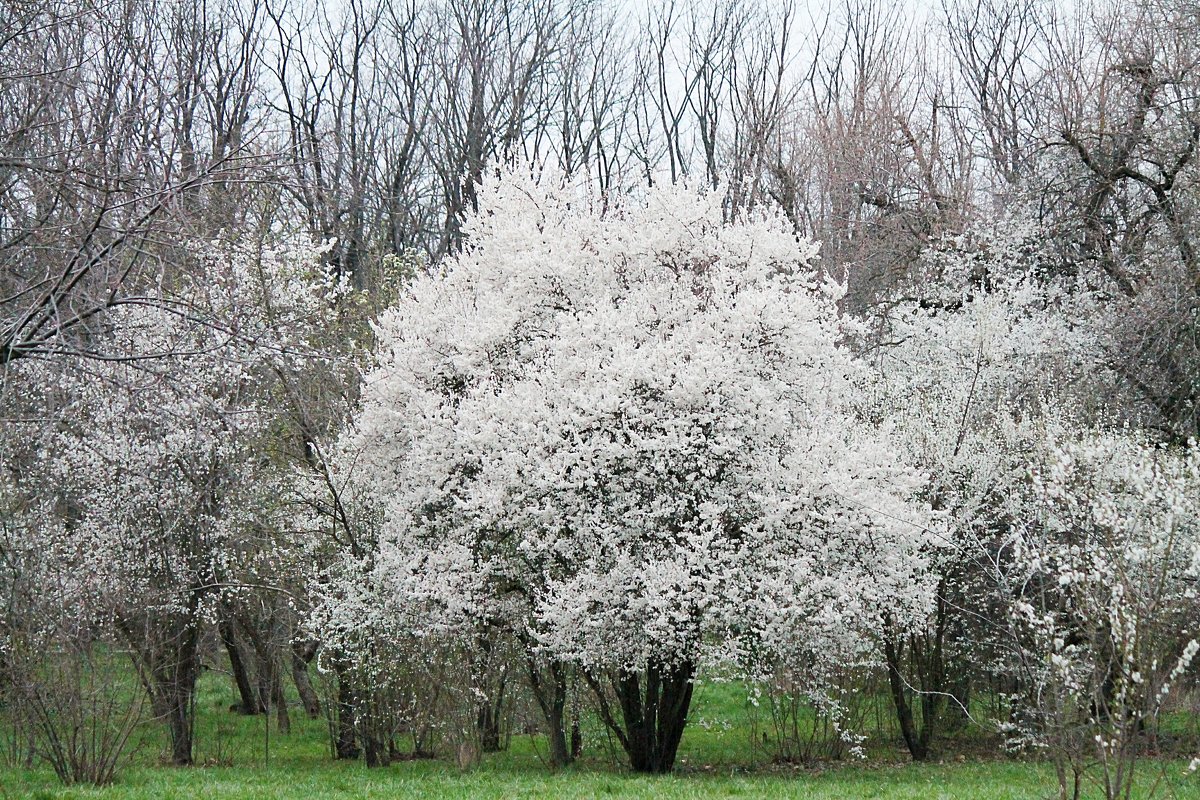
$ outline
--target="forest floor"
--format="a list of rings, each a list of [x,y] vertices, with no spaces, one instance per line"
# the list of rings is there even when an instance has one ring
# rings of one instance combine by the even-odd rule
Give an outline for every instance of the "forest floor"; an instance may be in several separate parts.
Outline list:
[[[236,697],[224,676],[206,674],[199,693],[195,767],[177,768],[161,765],[165,748],[160,724],[146,723],[130,760],[111,787],[62,787],[48,765],[27,769],[12,766],[12,757],[0,761],[0,798],[102,798],[106,800],[155,800],[174,798],[331,800],[345,798],[624,798],[775,798],[923,800],[962,798],[985,800],[1041,800],[1057,795],[1053,771],[1048,764],[1008,757],[994,740],[952,741],[943,760],[914,766],[885,730],[883,717],[864,759],[818,760],[804,766],[780,765],[771,758],[771,719],[747,703],[735,685],[706,683],[698,689],[690,727],[685,733],[676,774],[660,778],[628,774],[601,729],[584,730],[591,744],[575,767],[555,773],[545,765],[545,744],[539,736],[512,736],[507,752],[485,755],[477,765],[461,769],[452,759],[400,761],[381,769],[368,769],[360,762],[335,762],[330,758],[326,721],[306,719],[299,708],[292,710],[292,732],[282,736],[271,727],[268,739],[264,718],[240,716],[227,710]],[[1200,774],[1186,775],[1187,758],[1140,761],[1141,789],[1135,796],[1169,798],[1200,798]],[[1093,784],[1084,797],[1101,796]]]

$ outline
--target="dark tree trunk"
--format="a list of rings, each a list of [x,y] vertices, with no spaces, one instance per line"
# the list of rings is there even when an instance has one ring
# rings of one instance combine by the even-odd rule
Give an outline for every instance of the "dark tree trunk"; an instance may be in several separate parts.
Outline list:
[[[265,636],[255,629],[252,621],[244,618],[240,620],[241,626],[255,653],[258,669],[258,695],[261,706],[265,709],[271,708],[276,712],[277,728],[280,733],[286,734],[290,732],[290,718],[283,689],[282,669],[277,648],[274,644],[272,634],[278,634],[272,617],[265,623],[268,628]]]
[[[199,597],[194,595],[189,598],[188,609],[181,615],[166,620],[160,619],[131,624],[129,620],[118,619],[116,624],[131,645],[131,654],[141,682],[149,697],[154,716],[167,724],[171,745],[171,763],[183,767],[194,763],[192,757],[195,688],[199,670],[198,650],[200,629],[198,615]],[[154,637],[148,642],[146,630],[156,628],[163,638]]]
[[[583,744],[583,740],[577,712],[572,721],[571,727],[570,752],[572,760],[579,758],[582,753]]]
[[[650,666],[640,680],[638,674],[626,671],[615,681],[626,727],[631,767],[637,772],[664,773],[672,771],[685,725],[693,688],[692,679],[693,667],[689,664],[672,667]]]
[[[386,695],[371,686],[358,689],[354,694],[355,728],[357,732],[367,768],[376,768],[386,766],[391,762],[386,748],[392,734],[389,715],[386,710]]]
[[[900,649],[891,637],[887,637],[884,646],[891,695],[903,739],[914,761],[923,761],[928,757],[927,738],[918,733],[907,695],[902,669]]]
[[[494,697],[488,697],[480,702],[477,720],[477,726],[480,737],[481,752],[490,753],[499,752],[502,748],[502,720],[505,697],[506,681],[502,676],[495,690]]]
[[[290,733],[290,717],[284,688],[283,679],[279,669],[273,663],[272,672],[273,701],[275,706],[277,730],[285,735]]]
[[[546,721],[550,761],[551,767],[558,768],[571,764],[574,755],[567,745],[565,722],[565,712],[568,695],[567,669],[565,665],[553,661],[545,671],[548,675],[543,674],[543,670],[534,660],[530,659],[528,665],[530,680],[534,695]]]
[[[565,717],[564,712],[565,704],[560,702],[555,698],[547,712],[549,754],[551,766],[557,768],[569,765],[574,760],[567,744],[565,729]]]
[[[364,731],[362,738],[365,761],[367,768],[376,768],[386,766],[389,762],[385,745],[373,732]]]
[[[341,665],[337,665],[334,670],[337,681],[337,692],[334,753],[336,759],[342,760],[357,759],[361,753],[357,743],[355,717],[356,698],[349,673]]]
[[[293,680],[305,711],[310,719],[317,719],[321,713],[321,707],[319,698],[312,685],[307,667],[315,655],[318,646],[314,641],[302,643],[294,643],[292,649],[292,672]]]
[[[189,613],[182,619],[174,637],[178,644],[173,663],[164,665],[159,682],[171,738],[172,761],[174,765],[184,766],[193,764],[194,699],[198,670],[199,621],[196,613],[200,598],[192,597],[189,606]]]
[[[498,670],[495,661],[495,648],[490,636],[486,633],[477,638],[478,652],[473,660],[476,675],[483,676],[487,689],[485,695],[479,700],[476,717],[476,727],[482,752],[488,753],[499,752],[502,748],[502,724],[507,680],[503,665]]]
[[[481,751],[491,753],[499,752],[501,748],[501,735],[499,714],[495,704],[488,701],[484,701],[480,703],[476,722],[480,740]]]
[[[172,757],[172,764],[178,766],[187,766],[193,763],[192,749],[193,741],[193,733],[190,709],[184,706],[182,701],[172,702],[168,712],[168,721],[171,739]]]
[[[889,631],[885,638],[884,647],[891,695],[904,741],[914,761],[925,761],[931,757],[934,741],[943,723],[948,692],[945,656],[947,632],[950,624],[951,606],[946,599],[948,576],[942,576],[937,589],[937,600],[932,629],[908,636]],[[921,725],[917,728],[909,698],[910,683],[906,680],[905,647],[908,649],[908,666],[919,694]],[[964,670],[963,681],[969,683],[969,676]]]
[[[609,707],[606,694],[599,681],[589,676],[588,680],[600,704],[601,717],[617,737],[629,757],[631,768],[637,772],[657,774],[670,772],[673,768],[686,722],[693,691],[694,664],[688,661],[677,664],[651,663],[644,672],[622,670],[610,676],[611,687],[619,703],[621,718],[619,722]]]
[[[223,644],[227,651],[235,684],[239,694],[240,702],[236,709],[239,713],[250,715],[265,712],[252,686],[246,663],[237,640],[234,621],[223,610],[218,626],[219,634]]]

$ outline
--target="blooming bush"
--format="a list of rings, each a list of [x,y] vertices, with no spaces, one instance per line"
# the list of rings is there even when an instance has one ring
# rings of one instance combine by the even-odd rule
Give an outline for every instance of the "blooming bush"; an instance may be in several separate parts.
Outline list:
[[[528,660],[555,674],[576,669],[593,688],[603,715],[639,770],[671,769],[697,667],[734,664],[750,673],[805,651],[843,659],[859,652],[886,607],[898,620],[920,615],[931,597],[919,552],[927,543],[921,508],[910,499],[922,480],[894,458],[887,441],[848,406],[863,368],[836,344],[841,331],[835,304],[843,289],[815,270],[816,249],[769,212],[725,222],[720,194],[679,186],[657,187],[638,200],[607,206],[582,190],[510,172],[484,186],[466,250],[435,273],[416,279],[398,305],[380,323],[381,366],[367,378],[362,409],[341,446],[336,470],[380,508],[378,549],[344,569],[346,588],[333,590],[314,618],[317,629],[351,638],[359,620],[388,618],[398,632],[469,639],[485,627],[499,627],[522,643]],[[552,739],[562,737],[562,719],[549,719]]]

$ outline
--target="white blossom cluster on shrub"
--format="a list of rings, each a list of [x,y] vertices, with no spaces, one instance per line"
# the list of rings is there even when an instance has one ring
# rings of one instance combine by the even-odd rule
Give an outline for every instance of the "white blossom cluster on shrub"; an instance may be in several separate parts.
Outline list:
[[[685,660],[755,669],[814,650],[839,659],[858,656],[885,608],[902,619],[920,617],[931,597],[921,554],[929,545],[923,508],[911,498],[923,483],[880,432],[849,407],[865,375],[863,367],[838,346],[840,286],[819,275],[815,245],[797,239],[783,219],[765,211],[725,222],[720,194],[682,186],[655,187],[640,201],[601,200],[583,191],[513,172],[484,185],[466,250],[432,275],[420,277],[379,325],[381,366],[367,378],[361,412],[340,446],[334,466],[340,479],[378,504],[383,514],[377,550],[344,567],[312,621],[327,638],[353,649],[356,630],[379,625],[430,636],[468,637],[483,624],[501,625],[523,641],[531,654],[597,670]]]

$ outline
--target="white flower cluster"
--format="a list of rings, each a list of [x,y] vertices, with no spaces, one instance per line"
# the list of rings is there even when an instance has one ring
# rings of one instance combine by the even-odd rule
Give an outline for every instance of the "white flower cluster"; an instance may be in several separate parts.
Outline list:
[[[816,246],[795,237],[784,220],[767,212],[725,222],[720,194],[682,186],[654,187],[641,202],[603,204],[584,190],[515,172],[483,186],[467,249],[436,274],[420,277],[378,327],[382,364],[367,380],[362,409],[334,460],[337,474],[384,511],[377,551],[345,569],[313,616],[315,627],[349,651],[368,625],[413,635],[468,637],[483,624],[503,626],[538,656],[595,670],[681,661],[750,667],[805,651],[855,657],[885,610],[899,618],[919,618],[931,599],[920,553],[929,546],[923,509],[911,499],[923,480],[895,458],[893,445],[849,407],[863,368],[840,347],[836,302],[843,290],[815,271]]]
[[[326,248],[299,242],[266,250],[237,242],[182,243],[184,270],[176,276],[165,301],[121,305],[107,317],[108,339],[95,343],[104,359],[67,365],[52,361],[17,364],[20,382],[42,393],[34,407],[55,410],[55,419],[13,424],[37,443],[37,454],[22,467],[23,483],[14,493],[45,498],[54,512],[29,530],[40,548],[57,555],[41,562],[54,573],[42,576],[63,590],[61,607],[85,616],[94,608],[108,615],[196,613],[190,602],[228,580],[234,564],[254,552],[278,491],[277,478],[263,454],[264,439],[278,415],[272,388],[275,374],[321,363],[313,344],[346,287],[326,277],[320,261]]]

